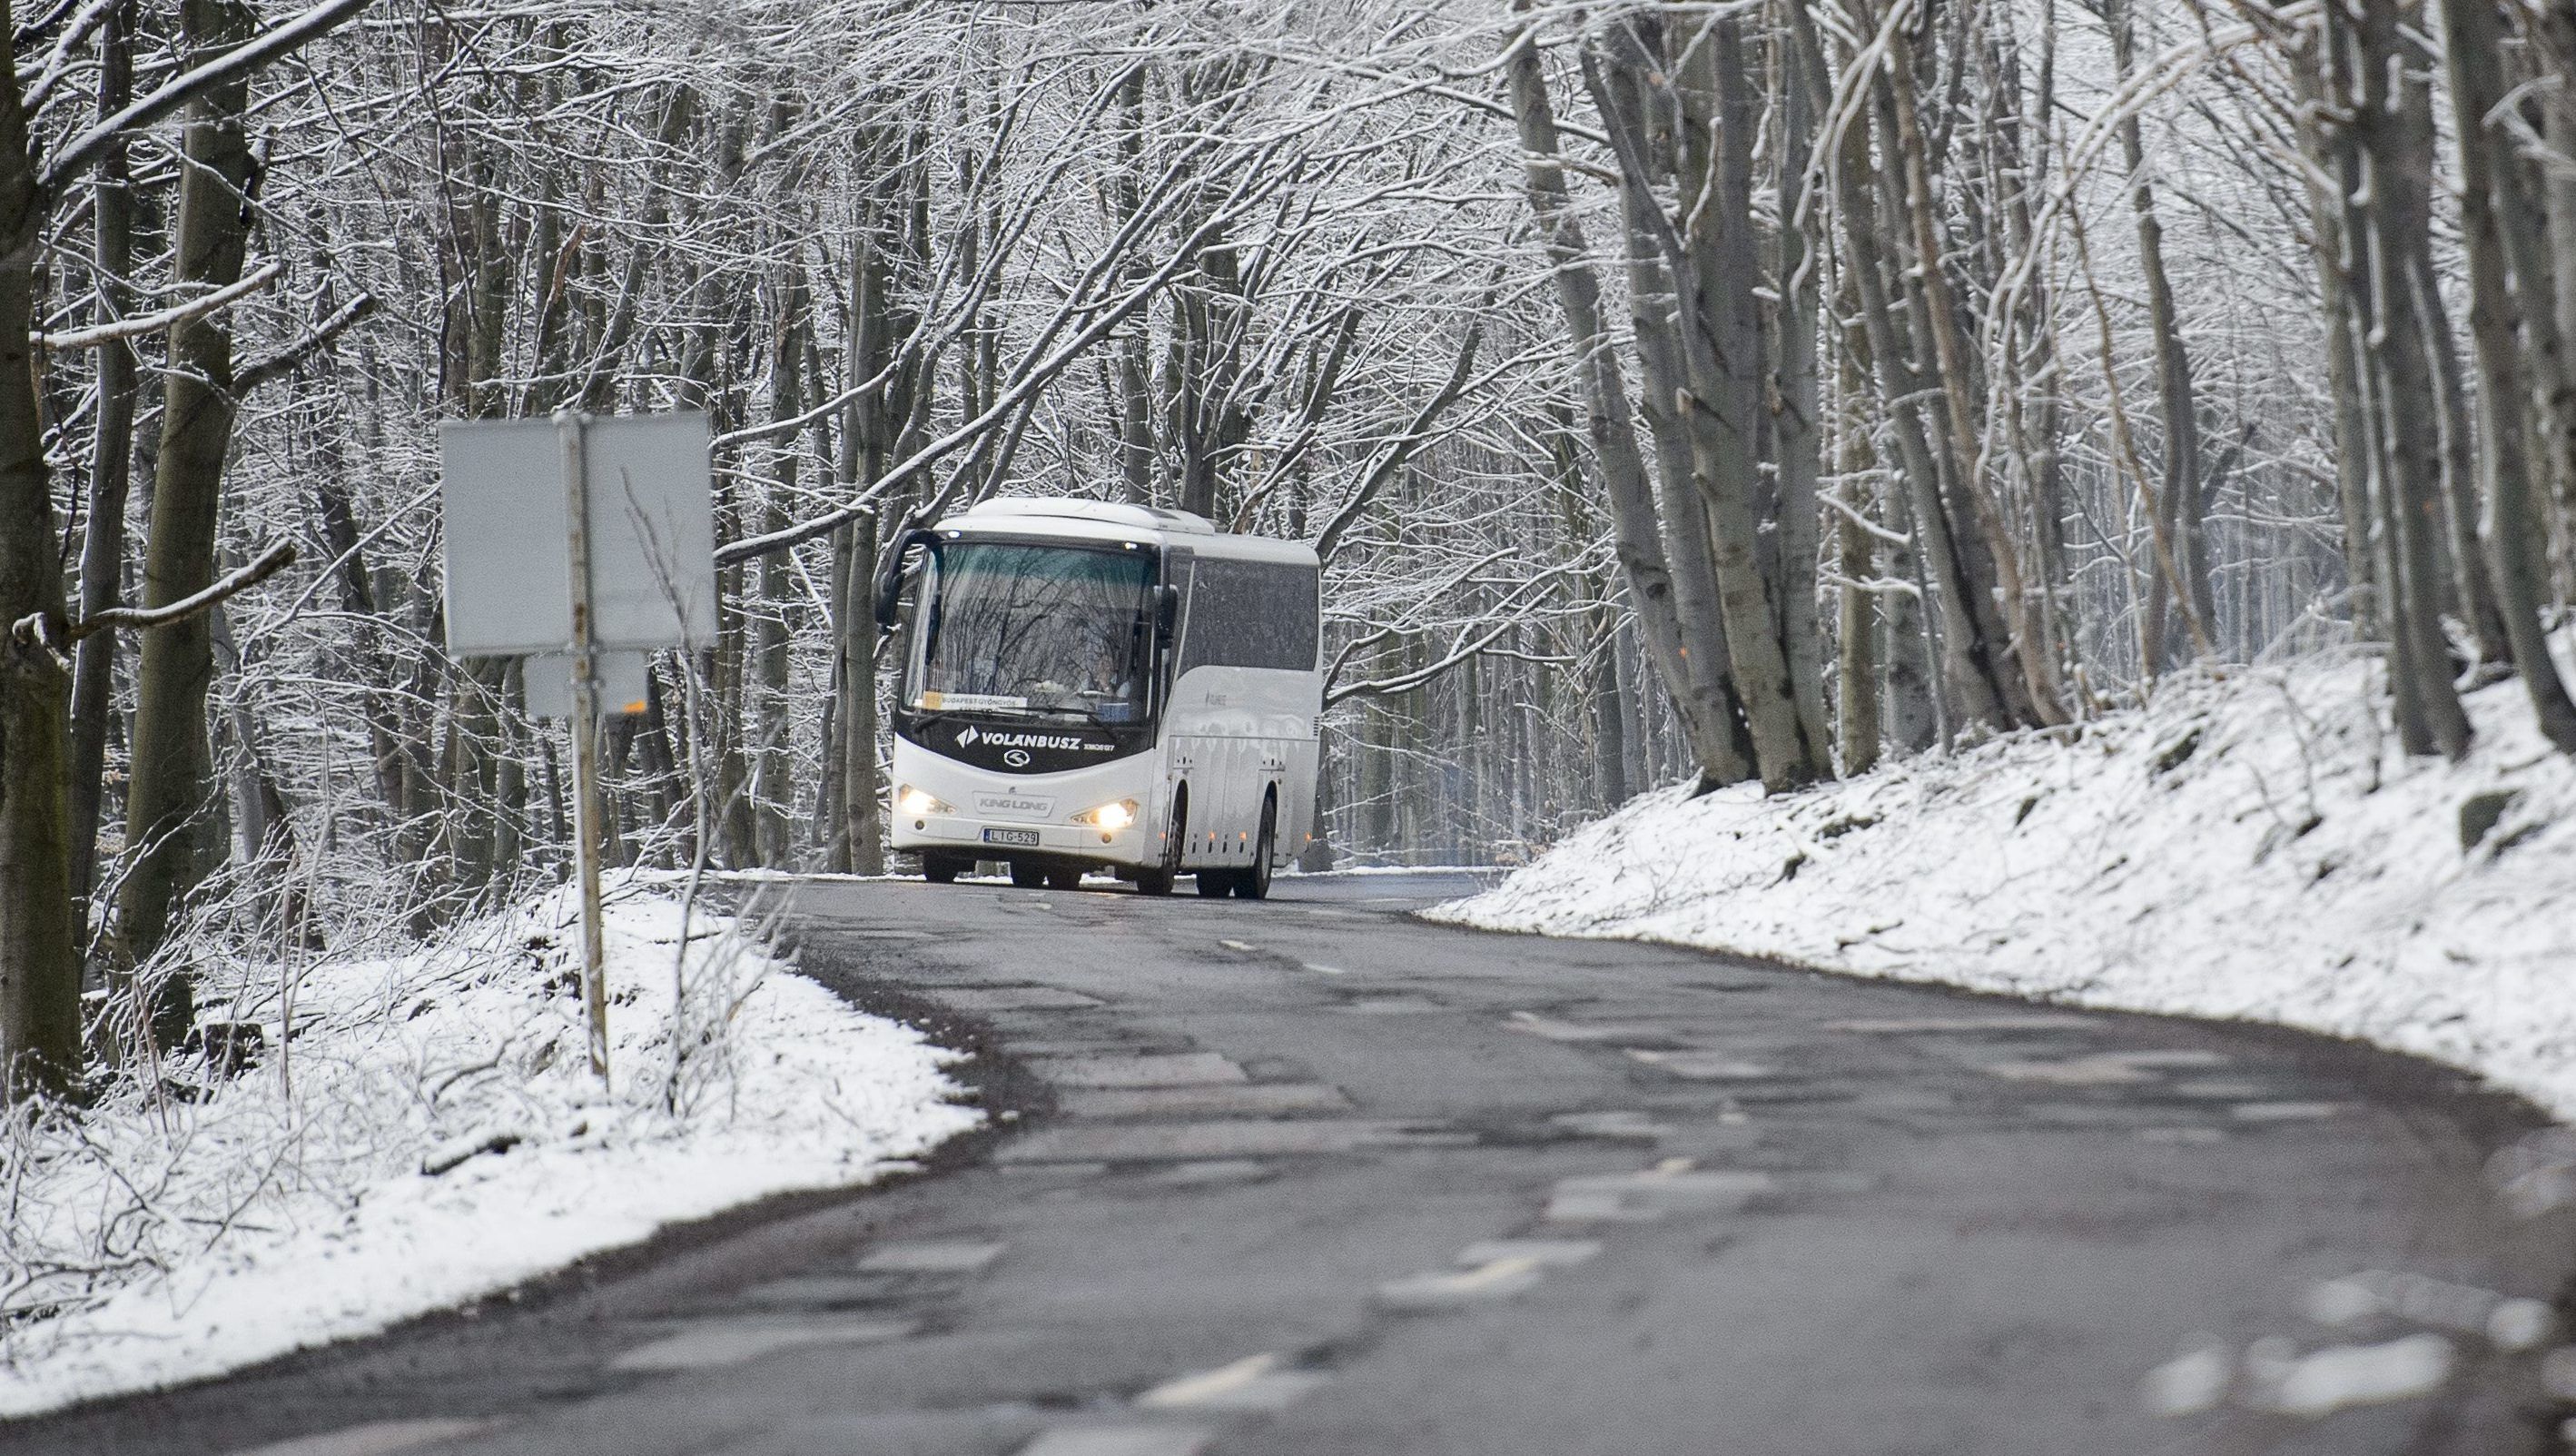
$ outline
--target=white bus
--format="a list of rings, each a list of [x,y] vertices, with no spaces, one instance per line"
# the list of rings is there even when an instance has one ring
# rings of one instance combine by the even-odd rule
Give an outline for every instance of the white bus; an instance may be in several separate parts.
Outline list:
[[[1219,532],[1201,516],[1137,506],[1064,500],[996,499],[905,534],[889,546],[874,583],[879,624],[901,630],[891,778],[893,847],[917,855],[926,879],[945,884],[980,861],[1005,862],[1015,885],[1073,887],[1086,870],[1104,868],[1149,894],[1169,894],[1177,877],[1192,876],[1201,896],[1267,897],[1274,865],[1311,836],[1321,701],[1319,558],[1302,543]]]

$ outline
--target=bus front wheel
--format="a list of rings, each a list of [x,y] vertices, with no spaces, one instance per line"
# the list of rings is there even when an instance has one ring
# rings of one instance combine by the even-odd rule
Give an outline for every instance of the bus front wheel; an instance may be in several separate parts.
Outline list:
[[[1150,896],[1169,896],[1178,877],[1183,837],[1186,833],[1188,813],[1188,785],[1182,784],[1175,791],[1163,848],[1158,865],[1138,872],[1134,880],[1139,893]]]

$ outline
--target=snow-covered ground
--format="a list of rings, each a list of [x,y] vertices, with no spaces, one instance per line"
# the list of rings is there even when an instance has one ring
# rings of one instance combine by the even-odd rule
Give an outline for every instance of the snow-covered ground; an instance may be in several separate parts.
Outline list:
[[[281,1008],[276,965],[239,967],[238,1004],[209,1007],[205,1019],[261,1026],[258,1059],[227,1079],[190,1056],[165,1065],[168,1096],[130,1087],[74,1122],[10,1126],[1,1150],[0,1417],[208,1376],[481,1297],[679,1222],[778,1192],[864,1184],[980,1120],[942,1069],[954,1058],[906,1027],[862,1014],[774,959],[732,919],[687,907],[671,887],[629,882],[613,887],[606,926],[613,1088],[604,1094],[587,1064],[570,901],[559,894],[461,930],[430,949],[390,960],[315,960],[291,974],[290,1004]]]
[[[1681,789],[1657,793],[1578,833],[1491,892],[1434,910],[1434,918],[1499,930],[1660,940],[1751,953],[1859,975],[1940,982],[2073,1004],[2276,1022],[2370,1041],[2472,1070],[2566,1118],[2576,1118],[2576,766],[2536,735],[2519,681],[2499,682],[2470,696],[2478,743],[2464,763],[2405,758],[2388,728],[2374,665],[2348,660],[2167,682],[2152,706],[2067,730],[2024,734],[1772,800],[1744,788],[1691,799]]]

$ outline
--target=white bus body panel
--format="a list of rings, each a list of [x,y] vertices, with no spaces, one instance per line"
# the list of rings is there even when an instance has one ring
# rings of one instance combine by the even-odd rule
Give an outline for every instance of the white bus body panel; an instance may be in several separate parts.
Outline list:
[[[1202,666],[1189,671],[1175,684],[1164,712],[1162,738],[1168,788],[1190,787],[1182,868],[1249,866],[1265,795],[1277,792],[1275,842],[1281,855],[1294,856],[1310,832],[1318,761],[1315,727],[1321,707],[1317,675],[1238,667]],[[1167,791],[1162,809],[1167,816],[1173,794]]]

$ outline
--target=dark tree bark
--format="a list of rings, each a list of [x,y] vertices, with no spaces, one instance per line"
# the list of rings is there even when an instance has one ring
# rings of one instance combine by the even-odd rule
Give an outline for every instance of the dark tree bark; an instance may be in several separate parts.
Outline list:
[[[85,617],[113,606],[120,596],[125,558],[138,360],[130,342],[119,338],[100,346],[97,358],[97,411],[87,523],[82,544],[79,611]],[[71,874],[84,913],[94,882],[117,643],[115,633],[101,631],[83,639],[77,652],[72,695]],[[124,316],[132,307],[133,203],[127,142],[120,135],[100,155],[93,198],[94,260],[98,276],[97,309],[101,322]],[[99,112],[110,116],[124,107],[132,93],[132,25],[129,5],[119,4],[108,14],[100,30]]]
[[[2429,362],[2416,257],[2429,243],[2430,134],[2420,88],[2402,69],[2395,0],[2362,0],[2353,14],[2325,7],[2327,86],[2337,109],[2347,315],[2342,325],[2352,330],[2371,440],[2373,514],[2379,531],[2382,610],[2390,632],[2392,694],[2400,740],[2408,753],[2462,756],[2471,731],[2453,683],[2438,613],[2445,594],[2436,545],[2443,530],[2435,440],[2420,418],[2436,387]]]
[[[29,334],[33,318],[31,268],[48,201],[35,173],[14,65],[0,88],[0,379],[18,383],[0,390],[0,1075],[0,1092],[10,1097],[66,1089],[79,1070],[80,961],[72,895],[68,720],[70,676],[48,646],[9,629],[31,615],[60,621],[65,604],[52,505]],[[0,27],[10,18],[0,2]]]
[[[2576,711],[2552,657],[2540,615],[2546,579],[2548,526],[2530,452],[2532,381],[2515,331],[2517,318],[2543,368],[2553,368],[2557,349],[2555,300],[2538,290],[2542,253],[2534,230],[2540,211],[2510,141],[2487,124],[2505,98],[2501,62],[2505,26],[2493,0],[2444,0],[2446,54],[2454,108],[2460,170],[2462,227],[2471,283],[2470,322],[2478,369],[2479,481],[2485,504],[2482,545],[2490,566],[2498,613],[2542,732],[2563,752],[2576,753]]]
[[[194,823],[207,807],[210,785],[205,713],[213,666],[209,623],[201,616],[146,635],[137,672],[127,838],[134,859],[119,902],[120,963],[137,967],[161,948],[182,903],[204,871]],[[145,570],[145,606],[159,606],[201,591],[213,580],[217,523],[234,413],[234,363],[228,323],[218,315],[193,317],[172,327]],[[247,72],[205,92],[188,107],[174,261],[176,280],[203,288],[222,287],[239,279],[247,245],[252,159],[244,123],[249,88]],[[197,59],[241,43],[256,30],[255,16],[237,0],[185,0],[180,13],[186,52]],[[167,1045],[184,1036],[195,1015],[189,978],[183,969],[163,980],[150,1005],[151,1033]]]

